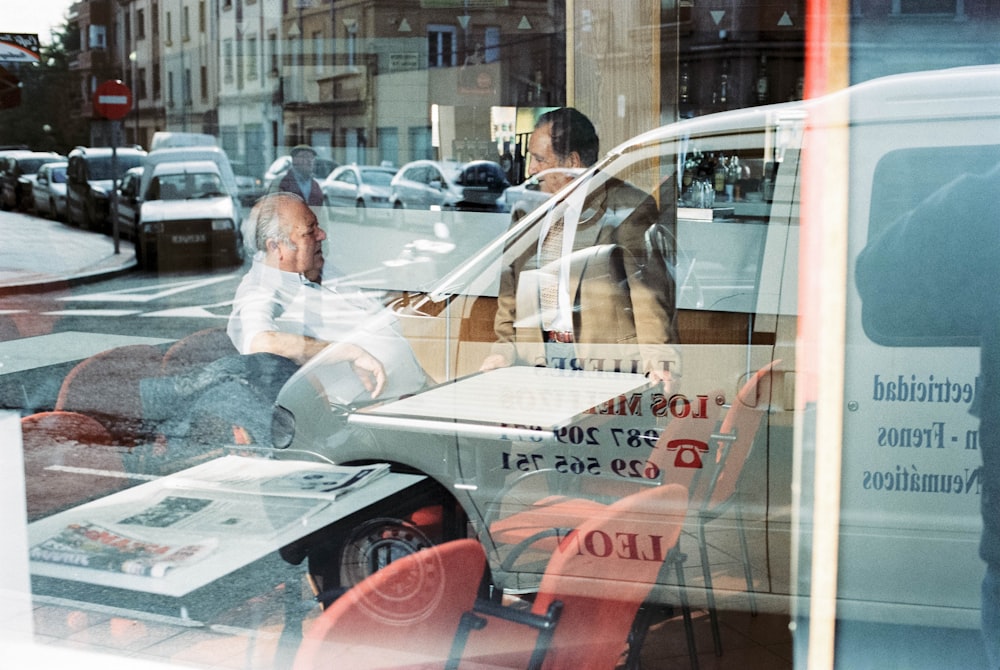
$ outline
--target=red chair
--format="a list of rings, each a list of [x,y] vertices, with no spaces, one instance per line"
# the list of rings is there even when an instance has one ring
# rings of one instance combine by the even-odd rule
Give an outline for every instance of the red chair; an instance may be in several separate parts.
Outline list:
[[[129,485],[118,447],[113,446],[113,440],[106,428],[93,418],[73,412],[52,411],[34,414],[21,419],[28,520],[32,521],[79,504],[110,494]]]
[[[466,539],[446,543],[420,551],[395,561],[365,579],[331,604],[307,630],[294,662],[293,670],[326,670],[334,665],[346,668],[402,667],[429,664],[441,667],[447,658],[462,614],[473,607],[485,571],[485,555],[478,541]]]
[[[163,352],[156,346],[144,344],[117,347],[94,355],[77,364],[65,378],[59,392],[54,409],[81,413],[95,418],[108,429],[116,443],[131,447],[144,442],[147,438],[143,418],[140,382],[144,379],[160,376]]]
[[[683,557],[677,549],[688,508],[688,490],[681,485],[671,484],[648,488],[605,507],[574,530],[559,533],[563,538],[549,560],[530,612],[536,617],[543,617],[561,602],[561,615],[545,654],[544,667],[548,670],[613,669],[627,646],[636,615],[665,568],[674,567],[685,622],[692,665],[697,667],[683,572]],[[520,668],[532,666],[530,640],[504,610],[492,603],[479,601],[475,613],[485,618],[486,623],[470,633],[462,658],[489,666]]]
[[[751,614],[756,614],[756,603],[748,544],[743,520],[739,489],[743,469],[752,451],[763,418],[770,408],[774,368],[782,361],[776,360],[755,373],[741,389],[728,411],[718,433],[711,436],[718,446],[715,453],[715,468],[711,475],[696,482],[691,495],[692,510],[698,521],[700,555],[716,654],[722,654],[721,637],[718,623],[706,534],[706,525],[724,515],[731,507],[734,511]]]
[[[166,376],[177,375],[194,368],[198,368],[226,356],[237,354],[238,351],[230,339],[225,328],[215,327],[197,331],[179,340],[169,347],[162,357],[162,374]]]

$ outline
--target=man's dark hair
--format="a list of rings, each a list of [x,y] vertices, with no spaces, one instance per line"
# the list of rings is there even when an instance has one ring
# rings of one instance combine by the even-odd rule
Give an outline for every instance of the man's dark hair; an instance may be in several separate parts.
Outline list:
[[[599,139],[596,131],[591,121],[582,113],[573,107],[566,107],[549,111],[542,115],[536,123],[536,128],[548,124],[552,127],[550,132],[553,151],[560,160],[565,160],[574,151],[578,153],[583,164],[588,167],[594,164],[599,156]]]

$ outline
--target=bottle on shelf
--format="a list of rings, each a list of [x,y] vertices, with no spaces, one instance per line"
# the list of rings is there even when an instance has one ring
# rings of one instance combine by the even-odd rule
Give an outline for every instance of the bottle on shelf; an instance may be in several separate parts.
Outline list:
[[[767,70],[767,55],[761,53],[756,81],[756,98],[758,104],[766,104],[768,97],[769,82]]]

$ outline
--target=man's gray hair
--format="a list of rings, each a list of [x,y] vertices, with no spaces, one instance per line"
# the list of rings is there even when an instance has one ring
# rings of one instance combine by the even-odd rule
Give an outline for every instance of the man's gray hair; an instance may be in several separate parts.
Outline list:
[[[289,226],[283,225],[278,214],[282,202],[300,202],[305,204],[305,200],[296,194],[288,192],[278,192],[262,196],[254,206],[248,216],[250,225],[249,229],[254,231],[254,241],[256,250],[266,252],[268,240],[284,244],[294,250],[295,246],[291,241],[289,234]]]

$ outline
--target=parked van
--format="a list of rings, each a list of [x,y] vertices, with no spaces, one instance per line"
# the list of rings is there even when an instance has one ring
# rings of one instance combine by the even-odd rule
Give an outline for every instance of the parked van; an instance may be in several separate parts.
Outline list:
[[[287,382],[277,401],[273,432],[278,457],[326,460],[342,464],[381,461],[430,477],[489,551],[491,574],[498,587],[514,592],[535,588],[545,560],[510,562],[511,546],[495,537],[497,523],[535,507],[541,497],[570,496],[595,504],[664,481],[687,481],[693,490],[708,486],[725,463],[726,445],[744,436],[719,428],[737,407],[748,406],[762,416],[759,429],[752,423],[753,451],[738,474],[738,498],[713,524],[704,553],[688,551],[688,566],[711,566],[687,585],[713,595],[722,608],[748,609],[751,590],[759,607],[789,612],[796,591],[793,538],[810,524],[813,438],[795,428],[806,424],[805,406],[796,406],[799,301],[818,301],[825,290],[846,292],[846,328],[838,614],[863,621],[977,627],[982,563],[978,558],[980,482],[976,419],[969,414],[978,375],[977,342],[940,337],[916,341],[867,328],[857,288],[800,284],[800,270],[812,260],[800,246],[803,160],[822,138],[849,141],[848,278],[860,251],[892,222],[957,175],[1000,163],[1000,69],[986,67],[896,76],[867,83],[827,98],[747,109],[687,120],[646,133],[612,150],[601,162],[439,280],[431,291],[378,277],[369,284],[390,296],[397,320],[434,384],[422,394],[374,401],[337,368],[335,347],[309,361]],[[538,369],[530,356],[514,367],[480,374],[480,365],[491,351],[499,285],[510,254],[534,248],[544,227],[575,210],[577,216],[611,217],[608,226],[637,214],[638,208],[598,206],[601,191],[621,184],[642,191],[653,214],[647,239],[671,276],[680,363],[670,387],[651,385],[629,361],[632,344],[608,343],[600,356],[563,358],[562,364]],[[375,543],[406,554],[409,540],[431,532],[414,518],[399,517],[397,529],[359,536],[344,528],[339,555],[342,579],[355,579]],[[689,421],[700,438],[661,440],[678,421]],[[663,570],[656,597],[675,603],[674,575]],[[617,277],[613,248],[585,260],[607,264],[604,277]],[[962,220],[940,221],[944,239]],[[449,212],[452,223],[484,215]],[[738,539],[744,531],[749,542],[744,559]],[[519,314],[515,328],[534,327]],[[809,554],[804,534],[798,557]]]
[[[67,220],[73,225],[94,230],[107,230],[110,226],[110,203],[112,190],[128,169],[138,166],[146,154],[139,146],[127,147],[117,147],[113,153],[111,147],[76,147],[68,155],[67,182]]]

